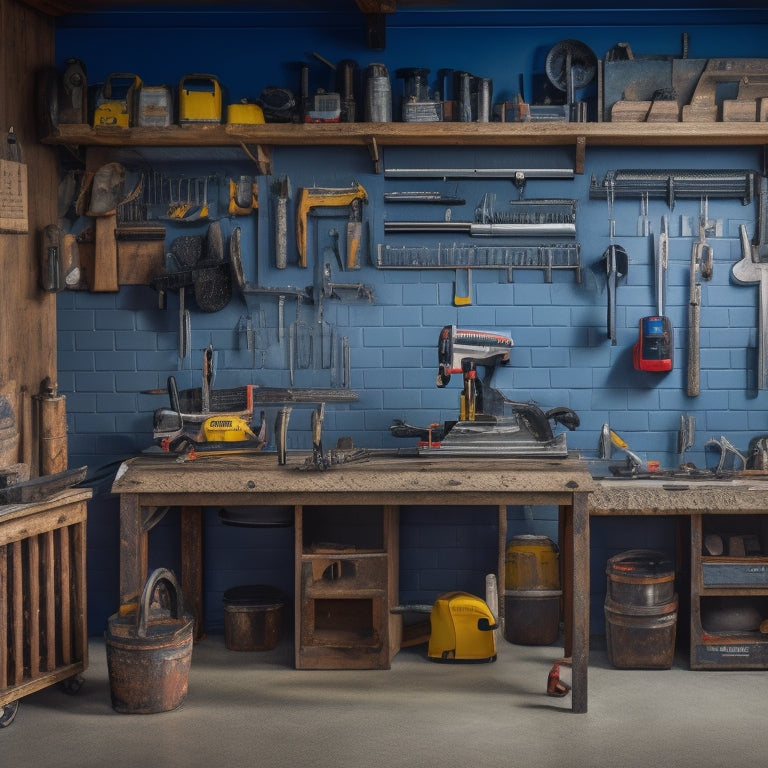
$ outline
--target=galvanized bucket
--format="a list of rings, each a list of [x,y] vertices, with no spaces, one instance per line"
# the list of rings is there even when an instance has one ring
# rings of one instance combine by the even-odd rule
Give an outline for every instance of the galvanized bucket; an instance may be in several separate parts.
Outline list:
[[[148,714],[173,710],[179,707],[185,698],[188,690],[188,675],[192,656],[194,618],[184,613],[182,594],[174,574],[169,569],[159,568],[152,573],[145,584],[137,611],[126,616],[115,614],[109,618],[106,636],[106,646],[112,705],[117,712],[132,714]]]

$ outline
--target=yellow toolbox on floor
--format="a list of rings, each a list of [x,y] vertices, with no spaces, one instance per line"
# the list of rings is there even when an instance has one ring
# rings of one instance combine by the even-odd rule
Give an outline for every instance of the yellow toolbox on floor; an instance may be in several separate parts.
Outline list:
[[[431,631],[428,646],[428,657],[436,660],[447,661],[494,661],[496,657],[495,630],[498,626],[492,613],[484,600],[466,592],[455,591],[442,594],[436,600],[430,614]]]

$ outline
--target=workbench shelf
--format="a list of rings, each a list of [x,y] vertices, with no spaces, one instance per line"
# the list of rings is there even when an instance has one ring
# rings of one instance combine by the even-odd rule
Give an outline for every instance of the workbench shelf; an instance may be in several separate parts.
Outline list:
[[[758,629],[768,617],[768,557],[763,555],[768,539],[768,518],[764,515],[693,515],[691,519],[691,616],[690,665],[692,669],[768,669],[768,634]]]
[[[398,508],[389,506],[357,506],[332,507],[297,507],[295,516],[297,601],[296,606],[296,667],[322,669],[386,669],[399,648],[400,638],[400,617],[390,613],[397,599],[398,545]]]

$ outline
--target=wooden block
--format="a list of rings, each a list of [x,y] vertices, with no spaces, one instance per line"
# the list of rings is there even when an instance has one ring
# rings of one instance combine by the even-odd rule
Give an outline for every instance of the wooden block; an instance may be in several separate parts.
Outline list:
[[[119,240],[117,243],[118,285],[151,285],[153,278],[163,273],[165,264],[165,241]]]
[[[756,122],[757,118],[757,101],[750,99],[736,99],[734,100],[724,100],[722,104],[722,118],[723,122]]]
[[[680,111],[677,102],[672,100],[666,101],[657,101],[653,103],[647,117],[647,122],[678,122],[680,117]]]
[[[630,101],[622,100],[615,103],[611,109],[611,122],[644,122],[652,105],[651,101]]]
[[[115,235],[116,225],[116,213],[96,217],[95,236],[94,265],[91,286],[93,292],[115,292],[119,290],[118,273],[117,246]]]

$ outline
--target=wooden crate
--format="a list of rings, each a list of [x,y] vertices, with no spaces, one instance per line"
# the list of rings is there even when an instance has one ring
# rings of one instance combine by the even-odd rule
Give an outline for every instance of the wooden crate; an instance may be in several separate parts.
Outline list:
[[[86,581],[85,565],[87,501],[93,493],[88,489],[70,489],[44,502],[0,507],[0,706],[4,706],[45,687],[76,676],[87,668]]]

